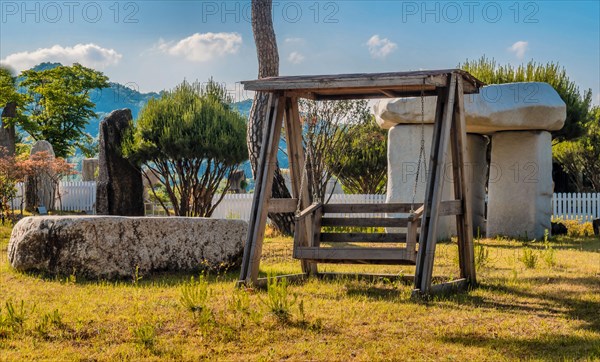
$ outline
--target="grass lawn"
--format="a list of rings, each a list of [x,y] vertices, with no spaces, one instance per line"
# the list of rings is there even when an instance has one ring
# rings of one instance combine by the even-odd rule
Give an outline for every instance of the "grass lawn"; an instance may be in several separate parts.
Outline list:
[[[269,296],[266,291],[234,289],[238,271],[202,278],[198,276],[166,274],[134,277],[118,282],[80,280],[76,274],[54,278],[15,272],[8,263],[6,254],[10,228],[0,227],[0,360],[15,361],[40,360],[79,360],[83,361],[124,360],[318,360],[336,361],[357,360],[529,360],[600,359],[600,240],[596,238],[557,238],[545,246],[543,242],[523,243],[515,240],[495,239],[481,240],[477,249],[480,287],[469,292],[423,302],[410,300],[411,286],[389,281],[367,282],[351,279],[326,281],[313,280],[286,288],[273,288]],[[298,263],[291,259],[291,239],[270,237],[265,246],[264,273],[286,274],[300,271]],[[455,243],[439,244],[435,275],[456,278],[458,271]],[[322,266],[321,271],[373,272],[414,274],[414,267]]]

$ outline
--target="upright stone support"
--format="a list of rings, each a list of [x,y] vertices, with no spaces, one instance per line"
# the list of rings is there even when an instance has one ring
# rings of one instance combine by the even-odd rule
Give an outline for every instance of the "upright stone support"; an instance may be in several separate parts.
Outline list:
[[[388,181],[386,202],[410,203],[412,201],[420,148],[421,126],[414,124],[398,124],[390,129],[388,133]],[[487,137],[475,134],[467,134],[467,151],[465,163],[473,215],[473,231],[476,236],[478,231],[485,236],[485,203],[487,172],[488,167],[486,157],[486,153],[488,141]],[[447,157],[444,177],[443,200],[454,200],[454,193],[451,156],[449,152]],[[438,240],[444,240],[456,234],[456,224],[453,216],[440,216],[438,230]],[[415,202],[422,203],[424,198],[427,175],[424,162],[422,161]],[[424,128],[425,146],[425,159],[429,163],[433,128],[433,124],[425,124]]]
[[[487,147],[489,143],[489,139],[485,136],[474,134],[467,134],[467,146],[466,165],[467,181],[469,184],[469,191],[472,208],[473,222],[473,235],[477,235],[486,236],[486,206],[485,201],[488,165],[487,158]]]
[[[551,231],[551,221],[552,209],[551,202],[553,189],[552,178],[552,165],[551,134],[546,131],[510,131],[497,133],[492,136],[492,148],[490,168],[488,206],[487,237],[494,237],[499,235],[540,239],[544,237],[545,230]]]
[[[420,149],[421,135],[421,125],[413,124],[398,124],[390,129],[388,133],[388,179],[386,203],[412,203]],[[425,198],[425,193],[428,174],[424,164],[429,168],[433,128],[433,124],[424,124],[425,154],[421,161],[419,180],[417,184],[415,199],[415,204],[422,204]],[[447,239],[451,236],[456,234],[455,216],[440,216],[437,236],[439,240]],[[452,172],[450,151],[446,159],[446,166],[442,196],[442,200],[453,200]]]
[[[140,169],[132,164],[121,155],[121,147],[122,137],[125,131],[132,126],[132,115],[130,109],[122,109],[111,112],[100,124],[99,141],[99,173],[97,185],[97,192],[96,211],[98,215],[144,216],[143,194],[144,188]]]

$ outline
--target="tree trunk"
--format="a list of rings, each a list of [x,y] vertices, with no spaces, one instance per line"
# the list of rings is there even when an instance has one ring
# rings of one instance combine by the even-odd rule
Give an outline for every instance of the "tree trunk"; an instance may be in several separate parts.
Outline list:
[[[258,63],[258,78],[262,78],[279,75],[279,58],[275,34],[272,19],[272,0],[252,0],[252,27],[257,51]],[[250,160],[253,174],[255,179],[258,159],[261,147],[263,126],[267,111],[269,93],[256,92],[250,113],[247,134],[247,140]],[[269,217],[277,229],[283,234],[292,235],[294,228],[294,219],[292,213],[276,214],[270,213]],[[277,164],[272,189],[272,198],[290,198],[291,196],[278,165]]]

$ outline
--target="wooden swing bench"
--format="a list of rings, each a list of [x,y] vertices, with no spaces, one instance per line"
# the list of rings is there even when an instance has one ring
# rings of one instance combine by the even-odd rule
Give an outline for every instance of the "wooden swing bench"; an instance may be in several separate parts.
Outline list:
[[[466,129],[464,115],[463,95],[478,92],[483,83],[462,70],[446,70],[369,74],[275,77],[243,82],[246,90],[269,92],[268,111],[265,118],[262,144],[256,171],[255,190],[240,278],[240,284],[260,284],[258,274],[267,217],[268,213],[296,212],[293,257],[300,260],[303,273],[293,276],[303,278],[309,275],[320,275],[317,269],[318,263],[416,265],[414,294],[421,295],[467,287],[476,283],[473,252],[471,210],[464,162],[466,151]],[[321,100],[364,99],[415,96],[437,96],[436,112],[424,203],[420,204],[393,203],[377,204],[333,204],[314,202],[304,182],[306,175],[300,115],[298,107],[298,98]],[[431,285],[439,216],[456,215],[459,253],[460,278],[454,282]],[[290,169],[292,199],[272,199],[271,192],[280,135],[284,120]],[[452,152],[454,189],[454,200],[441,200],[446,157],[449,147]],[[365,228],[387,228],[388,232],[359,232]],[[368,214],[374,216],[341,217],[340,214]]]

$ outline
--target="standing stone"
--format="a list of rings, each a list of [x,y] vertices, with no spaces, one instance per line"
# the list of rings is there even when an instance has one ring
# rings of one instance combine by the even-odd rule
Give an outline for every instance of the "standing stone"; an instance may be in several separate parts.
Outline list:
[[[99,142],[99,174],[97,184],[96,213],[102,215],[143,216],[144,212],[143,192],[144,192],[141,170],[132,164],[121,155],[121,143],[124,132],[132,126],[132,115],[129,109],[114,110],[100,123]]]
[[[230,192],[238,194],[247,192],[246,191],[245,187],[243,184],[246,180],[245,174],[244,170],[236,170],[231,173],[229,177],[230,188],[229,189]]]
[[[552,163],[551,134],[546,131],[511,131],[495,133],[492,137],[492,148],[490,168],[487,231],[487,237],[494,237],[499,235],[540,239],[544,237],[545,230],[551,231],[551,221],[552,209],[551,202],[553,189],[552,174]]]
[[[46,174],[32,175],[28,176],[26,180],[26,192],[25,201],[26,210],[32,212],[39,206],[45,206],[47,210],[54,210],[54,205],[56,190],[56,185],[53,179],[53,175],[44,173]],[[52,146],[48,141],[40,140],[34,144],[30,152],[30,156],[42,152],[46,152],[51,160],[55,159],[55,154]]]
[[[0,149],[4,148],[8,155],[14,155],[16,148],[16,138],[15,129],[14,125],[8,125],[7,119],[16,117],[16,104],[10,101],[4,108],[0,117]]]
[[[95,181],[97,177],[96,175],[96,171],[98,168],[98,163],[99,163],[97,158],[87,158],[82,160],[82,181]]]

